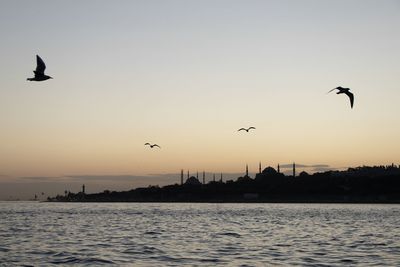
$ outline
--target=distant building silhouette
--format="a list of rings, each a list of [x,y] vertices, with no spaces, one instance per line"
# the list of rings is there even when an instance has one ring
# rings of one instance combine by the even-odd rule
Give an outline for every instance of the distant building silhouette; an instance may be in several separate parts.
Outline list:
[[[280,172],[280,166],[278,162],[277,171],[279,174]]]
[[[343,171],[334,171],[332,172],[332,176],[337,176],[356,177],[367,176],[372,177],[394,175],[399,175],[400,177],[400,166],[398,167],[394,166],[394,167],[390,166],[375,166],[371,167],[367,166],[363,166],[354,168],[348,168],[347,170]]]
[[[261,171],[262,166],[261,165],[261,160],[259,163],[259,173],[261,173],[262,169]]]
[[[82,193],[85,194],[85,184],[83,184],[82,187]]]
[[[296,170],[295,163],[293,163],[293,177],[297,176],[296,175]]]
[[[205,184],[205,171],[203,171],[203,184]]]
[[[305,171],[303,171],[299,173],[299,177],[305,177],[310,175]]]
[[[274,168],[269,166],[270,167],[266,167],[260,174],[256,174],[255,180],[261,181],[264,180],[268,180],[270,178],[275,178],[284,177],[284,174],[277,172]]]
[[[182,168],[181,171],[181,183],[179,184],[183,185],[183,176],[184,176],[183,172],[184,172]]]
[[[200,181],[196,178],[196,177],[192,176],[190,177],[186,180],[185,185],[201,185]]]
[[[243,182],[251,180],[254,180],[250,178],[249,175],[248,168],[248,164],[246,164],[245,173],[246,174],[242,177],[238,177],[237,181]]]

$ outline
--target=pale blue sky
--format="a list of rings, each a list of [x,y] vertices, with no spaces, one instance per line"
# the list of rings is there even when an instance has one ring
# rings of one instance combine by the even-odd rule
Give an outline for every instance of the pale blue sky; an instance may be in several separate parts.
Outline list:
[[[247,161],[255,170],[259,161],[273,165],[295,161],[307,164],[327,164],[335,168],[368,164],[400,163],[399,89],[400,71],[400,1],[375,1],[2,1],[0,5],[0,33],[2,37],[0,93],[0,174],[10,180],[28,176],[103,175],[137,175],[178,172],[181,168],[213,171],[240,172]],[[47,73],[55,79],[39,83],[27,82],[26,78],[33,75],[36,53],[47,63]],[[353,111],[345,96],[325,93],[338,85],[351,88],[356,97]],[[159,143],[163,148],[159,151],[148,151],[142,146],[147,141]],[[247,135],[235,132],[239,127],[257,126],[257,131]]]

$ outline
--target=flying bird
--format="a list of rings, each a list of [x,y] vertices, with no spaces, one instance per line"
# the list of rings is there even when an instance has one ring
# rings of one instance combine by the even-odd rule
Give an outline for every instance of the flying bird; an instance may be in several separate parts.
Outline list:
[[[337,87],[333,89],[328,92],[329,93],[335,90],[338,90],[337,94],[343,94],[343,93],[347,95],[349,97],[350,101],[351,108],[353,108],[354,99],[354,95],[350,91],[349,92],[350,88],[344,88],[340,86],[338,87]]]
[[[33,78],[27,78],[28,81],[42,81],[50,79],[54,79],[53,78],[49,76],[44,74],[44,72],[46,68],[46,66],[43,60],[37,55],[36,56],[37,63],[36,70],[33,71],[35,75],[34,76]]]
[[[146,143],[143,145],[148,145],[151,147],[149,148],[153,148],[156,147],[161,148],[159,145],[155,144]]]
[[[245,129],[247,128],[242,128],[238,129],[238,131],[242,131],[243,130],[247,132],[249,132],[250,129],[257,129],[254,127],[248,127],[250,128]]]

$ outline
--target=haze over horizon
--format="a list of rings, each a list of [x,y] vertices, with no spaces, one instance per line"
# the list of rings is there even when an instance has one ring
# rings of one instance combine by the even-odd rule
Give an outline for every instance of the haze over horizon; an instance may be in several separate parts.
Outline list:
[[[146,184],[147,174],[158,174],[152,181],[171,183],[163,175],[178,173],[180,169],[221,173],[242,173],[247,162],[254,173],[260,160],[264,166],[296,162],[307,165],[323,164],[334,170],[354,166],[400,163],[400,126],[398,122],[400,90],[400,15],[400,2],[394,0],[340,1],[120,1],[116,4],[108,1],[58,2],[44,0],[35,2],[9,1],[2,3],[0,11],[0,32],[2,39],[0,70],[3,75],[0,81],[0,124],[0,199],[42,191],[44,184],[52,183],[46,194],[62,193],[65,188],[80,188],[82,180],[76,181],[64,177],[92,177],[92,188],[128,189]],[[43,82],[28,82],[36,65],[36,54],[41,55],[47,66],[46,72],[55,79]],[[355,96],[354,109],[350,108],[346,96],[326,93],[337,86],[350,87]],[[256,126],[256,130],[249,132],[236,132],[240,127]],[[161,149],[156,150],[143,146],[147,142],[160,144]],[[122,176],[142,177],[134,180],[115,178]]]

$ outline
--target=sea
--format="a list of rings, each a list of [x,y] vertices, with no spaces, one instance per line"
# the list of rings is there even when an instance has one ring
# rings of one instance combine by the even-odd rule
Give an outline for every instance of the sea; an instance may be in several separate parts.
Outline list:
[[[57,265],[90,266],[94,265],[115,266],[400,266],[400,205],[372,204],[253,204],[199,203],[76,203],[12,202],[0,202],[0,266],[48,266]]]

